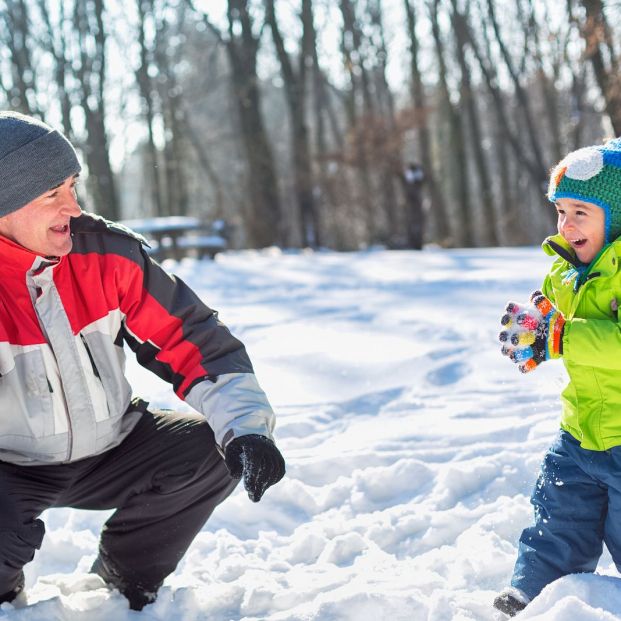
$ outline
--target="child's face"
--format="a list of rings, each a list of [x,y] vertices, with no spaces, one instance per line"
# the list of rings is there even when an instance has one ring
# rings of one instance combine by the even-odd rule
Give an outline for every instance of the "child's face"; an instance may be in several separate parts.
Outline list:
[[[605,240],[605,214],[603,209],[595,204],[571,198],[560,198],[555,203],[558,215],[557,227],[558,231],[574,250],[578,259],[583,263],[589,264],[603,247]]]

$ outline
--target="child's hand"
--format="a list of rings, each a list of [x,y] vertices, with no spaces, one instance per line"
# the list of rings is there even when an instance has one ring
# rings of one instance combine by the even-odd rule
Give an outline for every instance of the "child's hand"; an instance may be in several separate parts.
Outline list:
[[[530,303],[524,307],[512,302],[507,305],[505,314],[500,320],[504,328],[499,335],[499,339],[503,344],[502,350],[503,355],[507,355],[514,363],[518,363],[520,371],[525,373],[535,369],[541,362],[562,356],[562,343],[565,320],[562,315],[540,291],[536,291],[531,294]]]

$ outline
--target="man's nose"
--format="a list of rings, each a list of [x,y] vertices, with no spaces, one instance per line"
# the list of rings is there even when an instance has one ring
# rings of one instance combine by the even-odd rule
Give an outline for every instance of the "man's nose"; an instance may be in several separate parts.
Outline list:
[[[72,217],[77,217],[81,213],[81,209],[78,204],[77,199],[73,190],[73,189],[68,192],[63,192],[59,199],[62,201],[60,207],[61,212],[65,215]]]

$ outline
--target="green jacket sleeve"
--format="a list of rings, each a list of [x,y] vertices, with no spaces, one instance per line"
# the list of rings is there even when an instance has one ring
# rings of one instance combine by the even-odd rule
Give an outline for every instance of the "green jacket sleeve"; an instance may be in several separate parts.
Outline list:
[[[575,318],[566,322],[563,337],[563,357],[565,361],[574,364],[614,370],[621,370],[621,325],[612,319]],[[541,289],[554,305],[557,305],[550,276],[548,274],[544,279]]]

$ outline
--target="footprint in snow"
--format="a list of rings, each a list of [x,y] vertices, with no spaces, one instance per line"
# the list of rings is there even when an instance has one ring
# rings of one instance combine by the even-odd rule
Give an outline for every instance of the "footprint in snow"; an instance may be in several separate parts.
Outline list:
[[[470,373],[470,367],[466,364],[462,362],[454,362],[442,366],[431,371],[427,374],[426,378],[429,383],[439,386],[443,386],[455,383]]]

